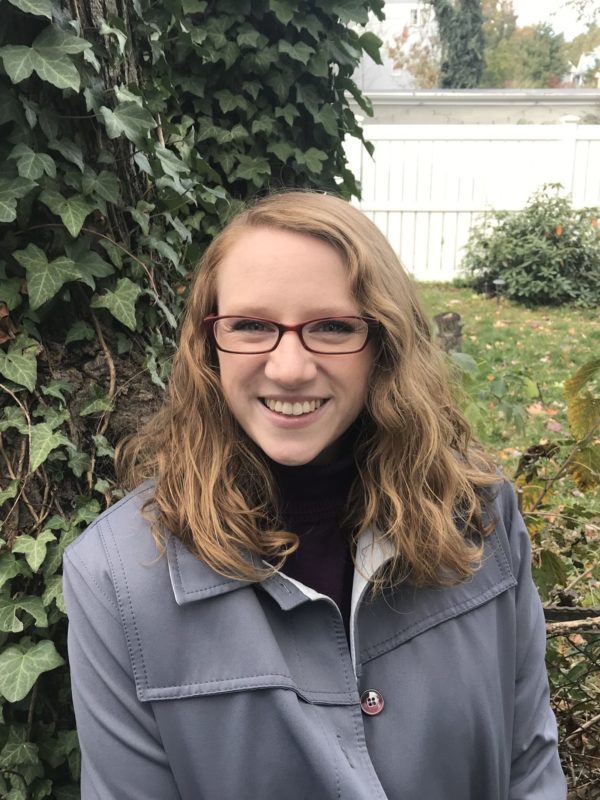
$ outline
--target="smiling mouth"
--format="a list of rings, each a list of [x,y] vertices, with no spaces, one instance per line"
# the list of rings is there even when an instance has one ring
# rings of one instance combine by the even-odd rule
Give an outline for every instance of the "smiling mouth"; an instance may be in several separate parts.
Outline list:
[[[263,404],[273,412],[287,416],[299,416],[312,413],[322,406],[327,400],[320,399],[300,402],[292,402],[269,399],[270,398],[261,398]]]

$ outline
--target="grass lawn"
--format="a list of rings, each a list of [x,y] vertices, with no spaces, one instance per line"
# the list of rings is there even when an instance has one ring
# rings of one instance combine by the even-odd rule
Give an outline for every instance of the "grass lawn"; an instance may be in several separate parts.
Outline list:
[[[417,289],[430,317],[445,311],[459,312],[463,322],[463,351],[471,355],[480,366],[481,392],[487,412],[477,426],[478,435],[497,458],[508,476],[513,474],[522,453],[530,446],[540,442],[557,441],[569,431],[562,384],[576,369],[592,359],[600,357],[600,310],[568,307],[543,307],[528,309],[506,300],[497,301],[475,293],[469,289],[455,287],[448,284],[420,284]]]

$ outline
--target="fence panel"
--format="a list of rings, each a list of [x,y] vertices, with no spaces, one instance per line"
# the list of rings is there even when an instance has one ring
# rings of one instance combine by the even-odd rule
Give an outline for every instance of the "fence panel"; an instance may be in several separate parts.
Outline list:
[[[347,142],[347,153],[351,168],[361,181],[363,196],[358,205],[384,232],[410,272],[419,280],[450,280],[459,273],[462,254],[471,226],[486,210],[520,210],[532,193],[546,183],[561,183],[572,195],[576,207],[600,205],[600,126],[565,123],[557,125],[373,125],[364,127],[365,135],[375,146],[374,158],[370,157],[357,141]]]

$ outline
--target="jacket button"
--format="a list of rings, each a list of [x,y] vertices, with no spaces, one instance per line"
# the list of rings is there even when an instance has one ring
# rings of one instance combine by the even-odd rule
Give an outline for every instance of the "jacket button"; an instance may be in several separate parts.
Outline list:
[[[361,696],[361,708],[364,713],[370,716],[380,714],[384,707],[384,701],[383,697],[379,691],[370,689],[363,692]]]

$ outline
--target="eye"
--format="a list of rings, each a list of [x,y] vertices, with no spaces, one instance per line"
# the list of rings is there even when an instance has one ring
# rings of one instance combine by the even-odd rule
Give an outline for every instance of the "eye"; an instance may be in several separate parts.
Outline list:
[[[357,332],[359,320],[343,319],[338,319],[332,318],[328,319],[318,320],[312,323],[308,327],[308,333],[315,334],[329,334],[333,335],[340,334],[349,334]]]
[[[255,333],[272,332],[274,327],[272,324],[259,320],[251,318],[234,318],[227,321],[227,329],[232,332]]]

